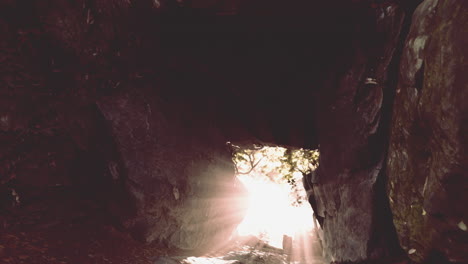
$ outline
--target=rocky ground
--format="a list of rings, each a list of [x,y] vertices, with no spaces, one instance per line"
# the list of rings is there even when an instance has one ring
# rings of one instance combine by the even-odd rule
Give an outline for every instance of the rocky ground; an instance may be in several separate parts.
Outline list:
[[[264,263],[269,264],[298,263],[324,263],[322,262],[305,262],[304,255],[296,253],[304,251],[304,244],[299,242],[295,252],[296,257],[290,257],[281,249],[273,247],[253,236],[240,238],[219,251],[206,254],[169,249],[163,245],[156,243],[144,244],[136,241],[129,235],[118,230],[115,224],[102,203],[98,203],[90,197],[85,197],[81,194],[58,186],[46,196],[42,194],[40,198],[25,200],[18,199],[19,203],[1,212],[0,217],[0,263],[11,264],[104,264],[108,263],[127,264],[255,264]]]
[[[314,255],[318,252],[308,249],[309,254],[302,254],[305,252],[304,243],[297,243],[293,252],[286,252],[282,249],[276,248],[262,242],[256,243],[252,243],[253,240],[247,241],[243,240],[244,242],[237,241],[227,252],[214,253],[212,256],[194,257],[181,256],[171,257],[165,256],[157,257],[154,264],[287,264],[291,263],[298,264],[326,264],[325,260],[319,255]]]
[[[169,250],[155,244],[145,245],[136,241],[129,236],[117,230],[101,205],[91,200],[86,200],[76,194],[58,188],[55,192],[51,192],[48,197],[44,197],[28,204],[23,204],[0,214],[0,263],[19,264],[23,263],[40,264],[57,264],[116,263],[146,264],[153,263],[151,259],[155,254],[164,255],[170,254]]]

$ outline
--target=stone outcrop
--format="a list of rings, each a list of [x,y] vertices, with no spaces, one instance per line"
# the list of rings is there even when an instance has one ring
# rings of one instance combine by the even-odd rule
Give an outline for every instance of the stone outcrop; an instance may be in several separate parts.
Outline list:
[[[384,171],[387,143],[389,115],[392,101],[392,87],[389,73],[398,57],[395,53],[398,49],[406,13],[404,9],[396,5],[389,4],[379,9],[368,9],[373,15],[372,26],[357,40],[342,74],[338,71],[322,86],[320,96],[316,102],[317,112],[317,124],[320,155],[319,167],[310,180],[317,203],[317,215],[323,219],[324,252],[329,260],[337,262],[358,262],[366,260],[374,260],[399,256],[400,252],[391,221],[391,217],[384,191],[385,176]]]
[[[116,145],[121,164],[117,160],[108,162],[114,180],[123,182],[135,207],[135,212],[122,221],[125,227],[130,230],[138,239],[148,242],[157,241],[168,243],[169,246],[187,250],[200,249],[215,245],[222,245],[244,217],[246,203],[243,199],[247,192],[235,177],[231,154],[225,144],[227,140],[207,119],[196,115],[191,111],[176,109],[171,105],[161,101],[154,95],[143,89],[137,89],[126,93],[105,97],[98,101],[98,107],[107,121]]]
[[[418,262],[431,259],[437,263],[468,263],[467,247],[468,235],[466,228],[468,217],[466,208],[468,179],[467,146],[468,133],[467,120],[468,79],[466,73],[468,69],[467,55],[468,37],[468,4],[464,1],[448,1],[426,0],[416,10],[402,56],[395,102],[389,154],[387,163],[388,183],[388,193],[393,214],[393,219],[402,248],[408,252],[410,258]]]

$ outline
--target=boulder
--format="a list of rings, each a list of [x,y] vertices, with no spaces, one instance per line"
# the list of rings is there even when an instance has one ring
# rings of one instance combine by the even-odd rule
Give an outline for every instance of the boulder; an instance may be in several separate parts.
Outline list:
[[[385,193],[385,184],[384,163],[387,147],[386,143],[393,88],[388,75],[397,59],[394,54],[398,47],[404,23],[405,11],[392,3],[384,8],[368,9],[374,19],[357,26],[368,28],[359,35],[350,54],[346,58],[347,63],[334,66],[335,72],[323,86],[316,104],[318,111],[317,122],[320,155],[319,166],[311,179],[318,217],[323,219],[323,246],[325,255],[330,261],[352,263],[371,260],[379,260],[400,254]]]
[[[387,188],[394,222],[402,248],[406,251],[412,260],[419,262],[432,260],[436,263],[468,263],[468,233],[465,226],[468,221],[468,212],[465,205],[468,200],[468,163],[466,158],[468,142],[468,103],[468,78],[466,74],[468,67],[468,31],[468,3],[464,1],[449,1],[426,0],[416,10],[402,56],[399,79],[394,108],[389,155],[387,162],[388,183]]]
[[[157,241],[179,249],[190,250],[221,244],[229,238],[231,233],[243,218],[245,212],[244,189],[234,175],[234,169],[230,153],[226,145],[226,140],[208,120],[196,115],[191,109],[177,108],[172,104],[158,100],[156,96],[146,89],[135,89],[130,91],[103,98],[97,103],[100,110],[107,121],[119,155],[118,159],[109,163],[114,179],[121,182],[129,194],[131,202],[135,209],[133,213],[121,219],[123,225],[138,239],[147,242]]]

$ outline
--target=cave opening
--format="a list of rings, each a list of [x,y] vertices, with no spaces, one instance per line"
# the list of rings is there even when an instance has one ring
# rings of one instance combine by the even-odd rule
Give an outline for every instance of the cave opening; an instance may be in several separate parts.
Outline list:
[[[310,183],[312,175],[317,167],[319,154],[318,150],[284,148],[286,147],[255,145],[241,147],[234,144],[230,144],[236,171],[236,177],[246,189],[248,197],[245,201],[247,203],[245,217],[236,229],[233,238],[237,246],[261,252],[273,249],[282,249],[283,256],[289,261],[303,263],[322,263],[322,246],[319,238],[321,230],[308,200],[314,199],[312,187]]]

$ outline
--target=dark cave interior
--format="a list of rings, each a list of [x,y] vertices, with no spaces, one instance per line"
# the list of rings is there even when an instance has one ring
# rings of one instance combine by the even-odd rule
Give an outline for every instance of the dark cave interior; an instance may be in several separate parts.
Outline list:
[[[320,167],[311,179],[317,203],[317,214],[324,219],[323,234],[324,257],[332,263],[466,263],[468,216],[464,205],[468,198],[468,184],[466,155],[468,123],[466,61],[468,3],[464,1],[446,0],[405,1],[393,0],[285,1],[197,0],[118,0],[40,1],[0,1],[0,263],[156,263],[153,256],[176,255],[182,252],[202,252],[225,239],[242,219],[243,208],[237,205],[223,206],[213,201],[241,196],[246,191],[235,182],[232,157],[225,143],[229,141],[242,146],[256,144],[320,150]],[[231,217],[224,216],[233,210],[239,213]]]

